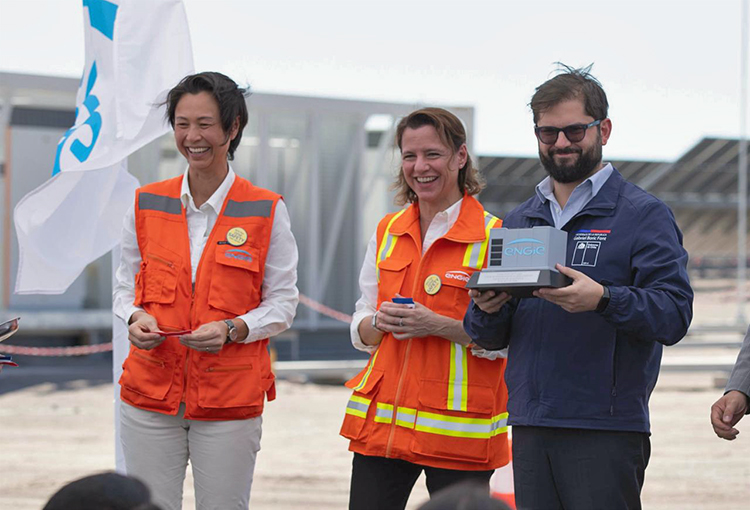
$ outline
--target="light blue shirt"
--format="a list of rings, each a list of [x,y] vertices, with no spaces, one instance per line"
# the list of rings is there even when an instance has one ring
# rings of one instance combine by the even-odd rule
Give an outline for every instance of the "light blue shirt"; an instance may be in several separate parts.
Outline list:
[[[598,193],[612,173],[613,169],[611,163],[607,163],[603,168],[589,177],[575,188],[564,207],[560,207],[553,193],[553,181],[549,175],[536,186],[536,192],[538,197],[543,203],[550,202],[550,208],[555,228],[560,229],[586,206],[594,196]]]

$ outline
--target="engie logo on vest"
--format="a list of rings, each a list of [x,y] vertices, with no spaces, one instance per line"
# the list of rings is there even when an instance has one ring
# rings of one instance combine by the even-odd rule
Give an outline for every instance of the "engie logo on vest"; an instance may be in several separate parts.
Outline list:
[[[468,282],[471,276],[465,272],[461,271],[453,270],[455,271],[447,271],[445,274],[445,278],[450,279],[454,279],[466,282]]]
[[[546,249],[543,242],[532,238],[523,238],[510,241],[506,246],[502,253],[507,256],[525,256],[540,255],[544,254]]]
[[[252,257],[250,253],[244,250],[238,249],[230,249],[225,252],[224,256],[227,258],[231,258],[247,262],[252,262]]]

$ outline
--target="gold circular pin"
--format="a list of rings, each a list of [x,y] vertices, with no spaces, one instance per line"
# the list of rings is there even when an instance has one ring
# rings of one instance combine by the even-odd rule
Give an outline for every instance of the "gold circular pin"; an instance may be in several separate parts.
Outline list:
[[[424,289],[427,294],[432,295],[436,294],[440,289],[442,285],[440,277],[436,273],[428,276],[425,280],[424,285]]]
[[[229,244],[233,246],[241,246],[246,242],[248,237],[247,233],[242,227],[236,227],[231,229],[227,232],[226,239]]]

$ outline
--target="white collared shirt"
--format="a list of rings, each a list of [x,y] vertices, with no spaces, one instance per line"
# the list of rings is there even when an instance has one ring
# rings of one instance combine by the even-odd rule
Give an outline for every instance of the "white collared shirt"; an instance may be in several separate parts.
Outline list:
[[[360,272],[359,285],[362,294],[355,306],[355,310],[350,328],[352,344],[356,349],[373,353],[377,346],[369,346],[363,343],[359,334],[358,327],[361,321],[366,317],[373,315],[377,309],[377,300],[378,286],[376,269],[377,233],[376,231],[369,240],[363,265]],[[459,215],[462,199],[445,210],[436,214],[429,226],[422,245],[422,255],[424,255],[434,241],[445,235],[457,220]]]
[[[362,320],[376,312],[378,287],[376,269],[377,233],[375,232],[369,241],[359,279],[359,284],[362,295],[356,303],[350,330],[351,342],[357,350],[373,353],[378,347],[364,344],[359,334],[358,327]],[[436,214],[429,226],[422,245],[422,252],[423,256],[432,244],[438,239],[444,236],[453,226],[459,217],[462,199],[445,210]],[[505,356],[506,351],[489,351],[476,347],[471,350],[474,356],[492,359]]]
[[[239,342],[250,342],[279,334],[290,327],[296,312],[299,296],[296,285],[298,254],[296,243],[292,233],[289,215],[285,203],[281,199],[276,206],[269,246],[265,264],[261,303],[258,307],[239,317],[248,325],[249,335],[244,339],[238,339]],[[180,199],[185,208],[189,235],[192,281],[195,282],[196,271],[208,238],[215,224],[227,195],[235,179],[235,173],[230,166],[226,177],[214,193],[200,208],[196,208],[188,183],[188,170],[184,173]],[[141,255],[136,235],[134,206],[130,206],[124,220],[121,247],[121,261],[116,273],[116,281],[113,291],[113,309],[115,314],[127,323],[132,314],[143,309],[133,305],[135,297],[135,276],[140,267]]]
[[[545,177],[535,188],[538,197],[544,203],[550,201],[550,208],[555,228],[560,229],[586,206],[594,196],[596,196],[607,180],[611,175],[614,169],[611,163],[607,163],[604,167],[586,179],[575,188],[563,208],[559,204],[554,194],[554,189],[552,180],[550,176]]]

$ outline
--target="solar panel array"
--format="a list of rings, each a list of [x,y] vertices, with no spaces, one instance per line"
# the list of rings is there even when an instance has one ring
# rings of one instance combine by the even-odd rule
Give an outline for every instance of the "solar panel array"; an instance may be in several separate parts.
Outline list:
[[[691,256],[693,266],[728,267],[736,264],[739,141],[735,139],[704,138],[675,162],[659,161],[611,161],[625,178],[643,188],[667,203],[673,211],[684,236],[684,244]],[[479,197],[487,209],[501,218],[511,210],[534,193],[534,188],[547,174],[537,157],[479,157],[479,165],[489,185]]]

